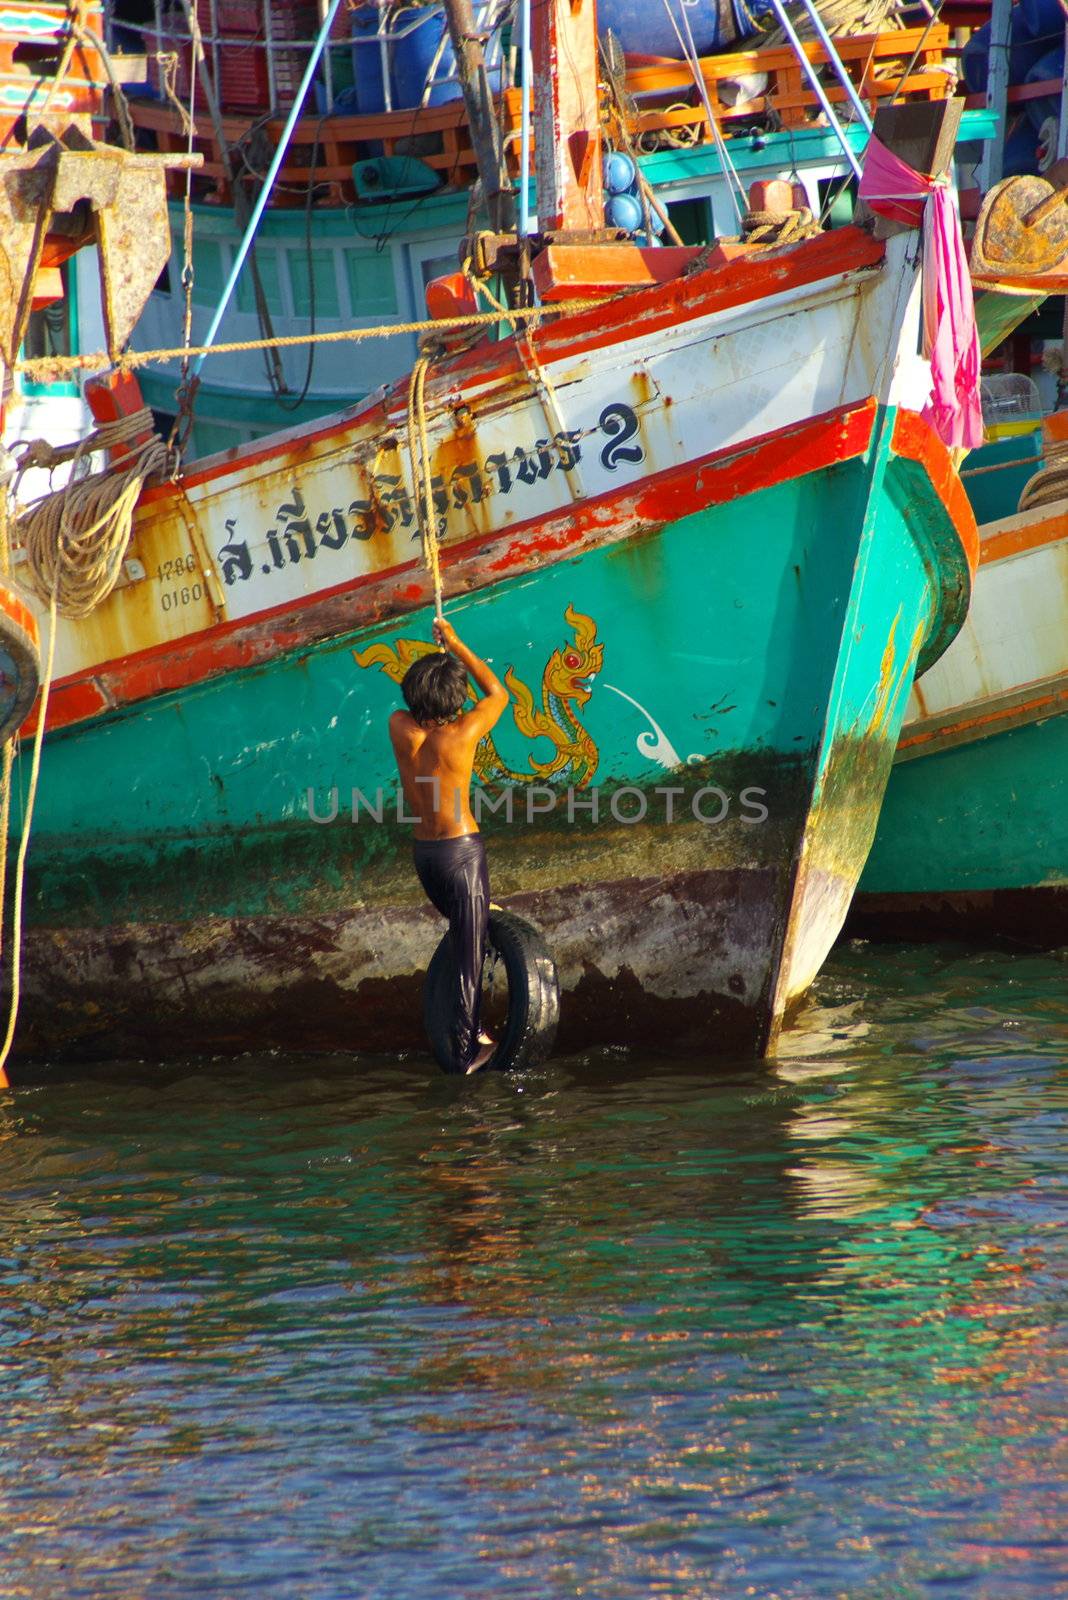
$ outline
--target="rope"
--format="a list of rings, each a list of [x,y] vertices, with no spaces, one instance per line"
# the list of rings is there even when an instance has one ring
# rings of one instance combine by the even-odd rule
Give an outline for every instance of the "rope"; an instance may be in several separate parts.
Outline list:
[[[109,595],[117,582],[130,536],[134,511],[147,478],[168,471],[171,457],[164,441],[155,435],[137,444],[136,437],[152,427],[151,413],[147,408],[100,428],[76,445],[56,450],[43,441],[34,441],[20,457],[19,476],[31,466],[52,468],[70,459],[75,463],[95,450],[127,445],[128,451],[116,466],[67,483],[63,488],[40,499],[20,516],[15,527],[27,554],[31,585],[41,600],[54,605],[60,615],[74,620],[86,617]]]
[[[414,493],[422,540],[424,558],[433,583],[436,618],[443,620],[440,556],[432,491],[432,470],[427,425],[425,399],[425,382],[427,370],[440,351],[440,346],[430,346],[421,351],[413,367],[408,392],[408,443]]]
[[[0,1087],[10,1086],[6,1065],[11,1049],[17,1022],[21,990],[22,919],[24,892],[25,865],[29,842],[40,768],[41,752],[53,675],[57,624],[57,595],[53,590],[49,605],[49,645],[41,686],[38,714],[22,832],[17,856],[13,900],[13,918],[11,952],[12,964],[12,983],[6,1032],[0,1051]],[[9,764],[5,757],[5,769],[9,772]]]
[[[1052,504],[1068,496],[1068,444],[1046,446],[1045,465],[1026,482],[1019,499],[1018,508],[1021,512]]]
[[[748,210],[742,224],[742,235],[746,243],[773,246],[791,244],[820,235],[822,231],[820,222],[806,206],[784,213]]]
[[[333,330],[313,334],[278,336],[268,339],[224,342],[189,348],[182,346],[141,351],[127,351],[113,359],[104,351],[17,361],[11,370],[20,373],[33,382],[47,383],[60,381],[68,374],[110,366],[120,372],[129,372],[148,365],[180,359],[187,354],[199,356],[218,355],[273,348],[285,348],[308,343],[320,344],[390,337],[411,333],[440,332],[449,328],[486,327],[499,322],[502,312],[493,312],[407,322],[364,328]],[[550,315],[574,314],[604,306],[607,296],[508,310],[506,316],[537,322]]]

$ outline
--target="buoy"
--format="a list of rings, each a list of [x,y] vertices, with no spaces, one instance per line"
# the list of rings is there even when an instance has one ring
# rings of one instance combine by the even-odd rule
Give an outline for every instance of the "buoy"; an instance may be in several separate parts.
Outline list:
[[[539,1065],[551,1055],[559,1019],[559,985],[555,963],[541,934],[529,921],[492,906],[488,923],[488,958],[502,964],[507,986],[507,1017],[497,1047],[486,1069],[525,1070]],[[451,1070],[449,1031],[456,980],[449,935],[443,936],[430,962],[423,990],[424,1026],[436,1060],[445,1071]]]
[[[634,232],[643,225],[644,213],[640,200],[631,193],[613,194],[605,207],[606,218],[611,226],[630,232]]]
[[[631,157],[623,152],[614,151],[605,154],[603,166],[604,185],[610,194],[620,194],[629,191],[636,181],[637,171],[635,163]]]

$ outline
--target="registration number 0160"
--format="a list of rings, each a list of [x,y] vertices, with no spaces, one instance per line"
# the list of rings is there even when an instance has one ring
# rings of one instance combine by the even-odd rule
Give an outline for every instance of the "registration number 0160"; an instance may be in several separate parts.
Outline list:
[[[196,556],[190,552],[185,555],[166,560],[157,566],[157,579],[164,587],[161,596],[161,607],[164,612],[194,604],[203,598],[204,590],[201,581],[185,582],[198,568]]]

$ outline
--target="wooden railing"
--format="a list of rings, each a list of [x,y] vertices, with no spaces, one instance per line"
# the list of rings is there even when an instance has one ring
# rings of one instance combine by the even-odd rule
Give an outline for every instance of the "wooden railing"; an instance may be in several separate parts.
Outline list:
[[[343,204],[354,200],[353,163],[373,155],[414,155],[434,169],[445,185],[467,187],[477,172],[461,100],[439,106],[361,116],[304,117],[300,122],[280,177],[275,204],[304,205],[306,184],[322,184],[325,203]],[[818,103],[791,48],[783,46],[705,58],[699,63],[714,113],[728,135],[741,118],[749,128],[755,120],[768,119],[770,125],[797,128],[813,125],[820,113]],[[835,41],[848,71],[871,108],[894,94],[906,99],[939,100],[952,94],[956,75],[946,60],[948,29],[939,26],[925,30],[903,30]],[[643,149],[707,141],[711,136],[704,109],[688,67],[678,62],[631,62],[626,87],[637,108],[632,131]],[[262,124],[250,148],[242,145],[253,123],[251,118],[223,115],[220,128],[228,145],[241,148],[254,171],[264,169],[282,129],[282,118]],[[134,123],[153,134],[161,151],[181,152],[186,146],[176,109],[162,101],[131,101]],[[226,163],[206,113],[197,111],[195,147],[205,158],[199,185],[209,184],[209,198],[223,202],[230,197]],[[509,88],[497,99],[509,160],[517,171],[520,92]],[[844,102],[846,93],[827,70],[823,76],[831,102]],[[808,60],[826,65],[826,54],[817,43],[805,45]]]

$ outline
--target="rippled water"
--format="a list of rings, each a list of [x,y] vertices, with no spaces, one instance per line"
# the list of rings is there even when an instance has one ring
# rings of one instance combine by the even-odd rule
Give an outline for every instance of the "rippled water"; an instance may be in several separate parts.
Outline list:
[[[554,1062],[531,1078],[449,1082],[416,1060],[285,1058],[40,1076],[0,1102],[4,1258],[0,1283],[0,1595],[51,1596],[562,1597],[983,1597],[1068,1596],[1068,1395],[1063,1328],[1068,1257],[1064,1223],[1068,960],[856,946],[838,954],[788,1055],[774,1067],[682,1068],[613,1052]]]

